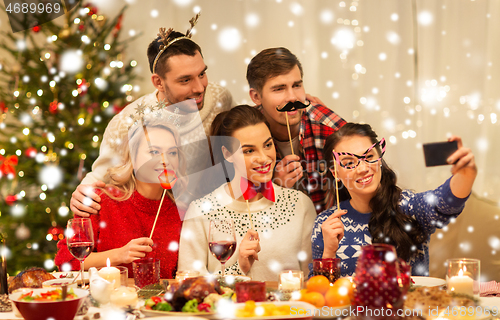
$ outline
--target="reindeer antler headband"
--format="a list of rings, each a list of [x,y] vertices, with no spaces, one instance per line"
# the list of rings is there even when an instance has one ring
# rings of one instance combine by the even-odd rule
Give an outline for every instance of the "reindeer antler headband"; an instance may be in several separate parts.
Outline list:
[[[198,21],[200,16],[200,12],[193,17],[193,18],[189,20],[191,26],[186,32],[185,36],[178,37],[173,39],[169,41],[168,40],[169,35],[174,31],[172,27],[167,30],[165,28],[160,28],[158,35],[161,38],[157,41],[164,43],[160,46],[160,50],[155,58],[153,65],[153,73],[156,73],[156,65],[160,57],[166,49],[174,43],[180,40],[185,39],[195,42],[191,38],[192,34],[192,30]]]

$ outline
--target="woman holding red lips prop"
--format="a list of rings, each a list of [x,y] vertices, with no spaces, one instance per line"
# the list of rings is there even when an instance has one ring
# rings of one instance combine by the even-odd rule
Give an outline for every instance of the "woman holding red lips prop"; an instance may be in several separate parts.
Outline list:
[[[129,130],[128,141],[121,141],[122,153],[119,157],[123,161],[108,170],[106,177],[107,187],[97,191],[101,199],[101,209],[99,213],[91,216],[93,226],[95,249],[86,260],[85,267],[105,267],[107,257],[113,266],[123,265],[129,267],[129,276],[133,275],[131,264],[134,260],[150,255],[160,259],[160,277],[165,278],[173,278],[177,267],[179,238],[182,224],[173,194],[174,189],[179,194],[185,188],[186,182],[183,178],[185,162],[179,149],[180,141],[176,126],[160,116],[142,116],[137,118]],[[73,258],[66,247],[66,241],[60,241],[55,263],[62,270],[79,270],[78,261]]]

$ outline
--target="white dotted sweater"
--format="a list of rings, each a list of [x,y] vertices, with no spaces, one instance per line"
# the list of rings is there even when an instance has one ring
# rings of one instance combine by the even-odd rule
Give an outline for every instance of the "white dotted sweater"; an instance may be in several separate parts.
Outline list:
[[[447,225],[452,218],[456,218],[462,211],[468,198],[458,198],[454,196],[450,188],[450,178],[436,189],[420,193],[415,193],[409,190],[403,190],[400,197],[399,206],[404,214],[411,216],[417,220],[427,234],[426,242],[416,248],[417,254],[408,261],[412,267],[412,275],[419,276],[429,276],[429,247],[430,235],[435,232],[436,228],[441,228]],[[341,276],[351,276],[355,272],[357,260],[361,253],[361,247],[372,243],[372,238],[368,226],[371,214],[364,214],[357,211],[351,206],[349,200],[340,203],[340,208],[349,211],[340,218],[344,225],[344,236],[340,242],[336,257],[341,259]],[[322,257],[324,248],[323,237],[321,227],[322,223],[336,210],[336,205],[318,215],[314,224],[311,240],[314,259]]]
[[[276,199],[274,203],[263,197],[257,201],[249,203],[252,216],[253,227],[259,234],[261,250],[258,255],[259,260],[254,262],[253,266],[246,275],[257,281],[277,281],[280,270],[302,270],[307,275],[309,262],[311,262],[311,231],[316,215],[313,203],[306,195],[298,191],[281,187],[273,184]],[[232,218],[234,220],[237,246],[235,253],[226,263],[226,274],[243,275],[238,263],[239,245],[250,227],[250,221],[246,202],[235,201],[226,193],[226,183],[208,195],[191,203],[185,217],[180,240],[178,270],[199,270],[201,274],[212,273],[221,273],[221,264],[210,252],[208,248],[208,231],[210,219]]]

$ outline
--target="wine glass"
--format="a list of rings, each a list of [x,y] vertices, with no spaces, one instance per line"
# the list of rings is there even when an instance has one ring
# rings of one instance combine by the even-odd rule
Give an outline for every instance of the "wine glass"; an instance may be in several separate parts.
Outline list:
[[[76,218],[68,220],[67,225],[66,236],[68,248],[70,252],[74,257],[80,261],[80,270],[82,285],[84,288],[84,261],[87,256],[89,256],[93,249],[94,245],[94,239],[93,234],[92,223],[89,218]]]
[[[209,248],[212,254],[216,258],[221,262],[221,278],[225,277],[225,263],[231,258],[234,253],[236,249],[236,238],[234,226],[234,223],[232,219],[218,219],[210,221],[209,232]]]

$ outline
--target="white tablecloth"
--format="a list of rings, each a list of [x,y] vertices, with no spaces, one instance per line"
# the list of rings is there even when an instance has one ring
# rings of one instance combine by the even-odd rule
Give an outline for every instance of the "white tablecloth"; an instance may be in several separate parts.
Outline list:
[[[497,309],[500,312],[500,297],[482,297],[484,298],[480,298],[481,306],[490,308],[497,307]],[[6,313],[0,313],[0,319],[19,320],[23,319],[15,316],[13,312],[10,312]],[[89,318],[92,319],[92,315],[95,313],[102,311],[101,309],[93,307],[91,307],[88,312]],[[74,319],[75,320],[83,320],[83,316],[79,316]],[[115,320],[113,319],[105,319],[102,314],[100,319],[107,320]],[[496,316],[500,318],[500,314]]]

